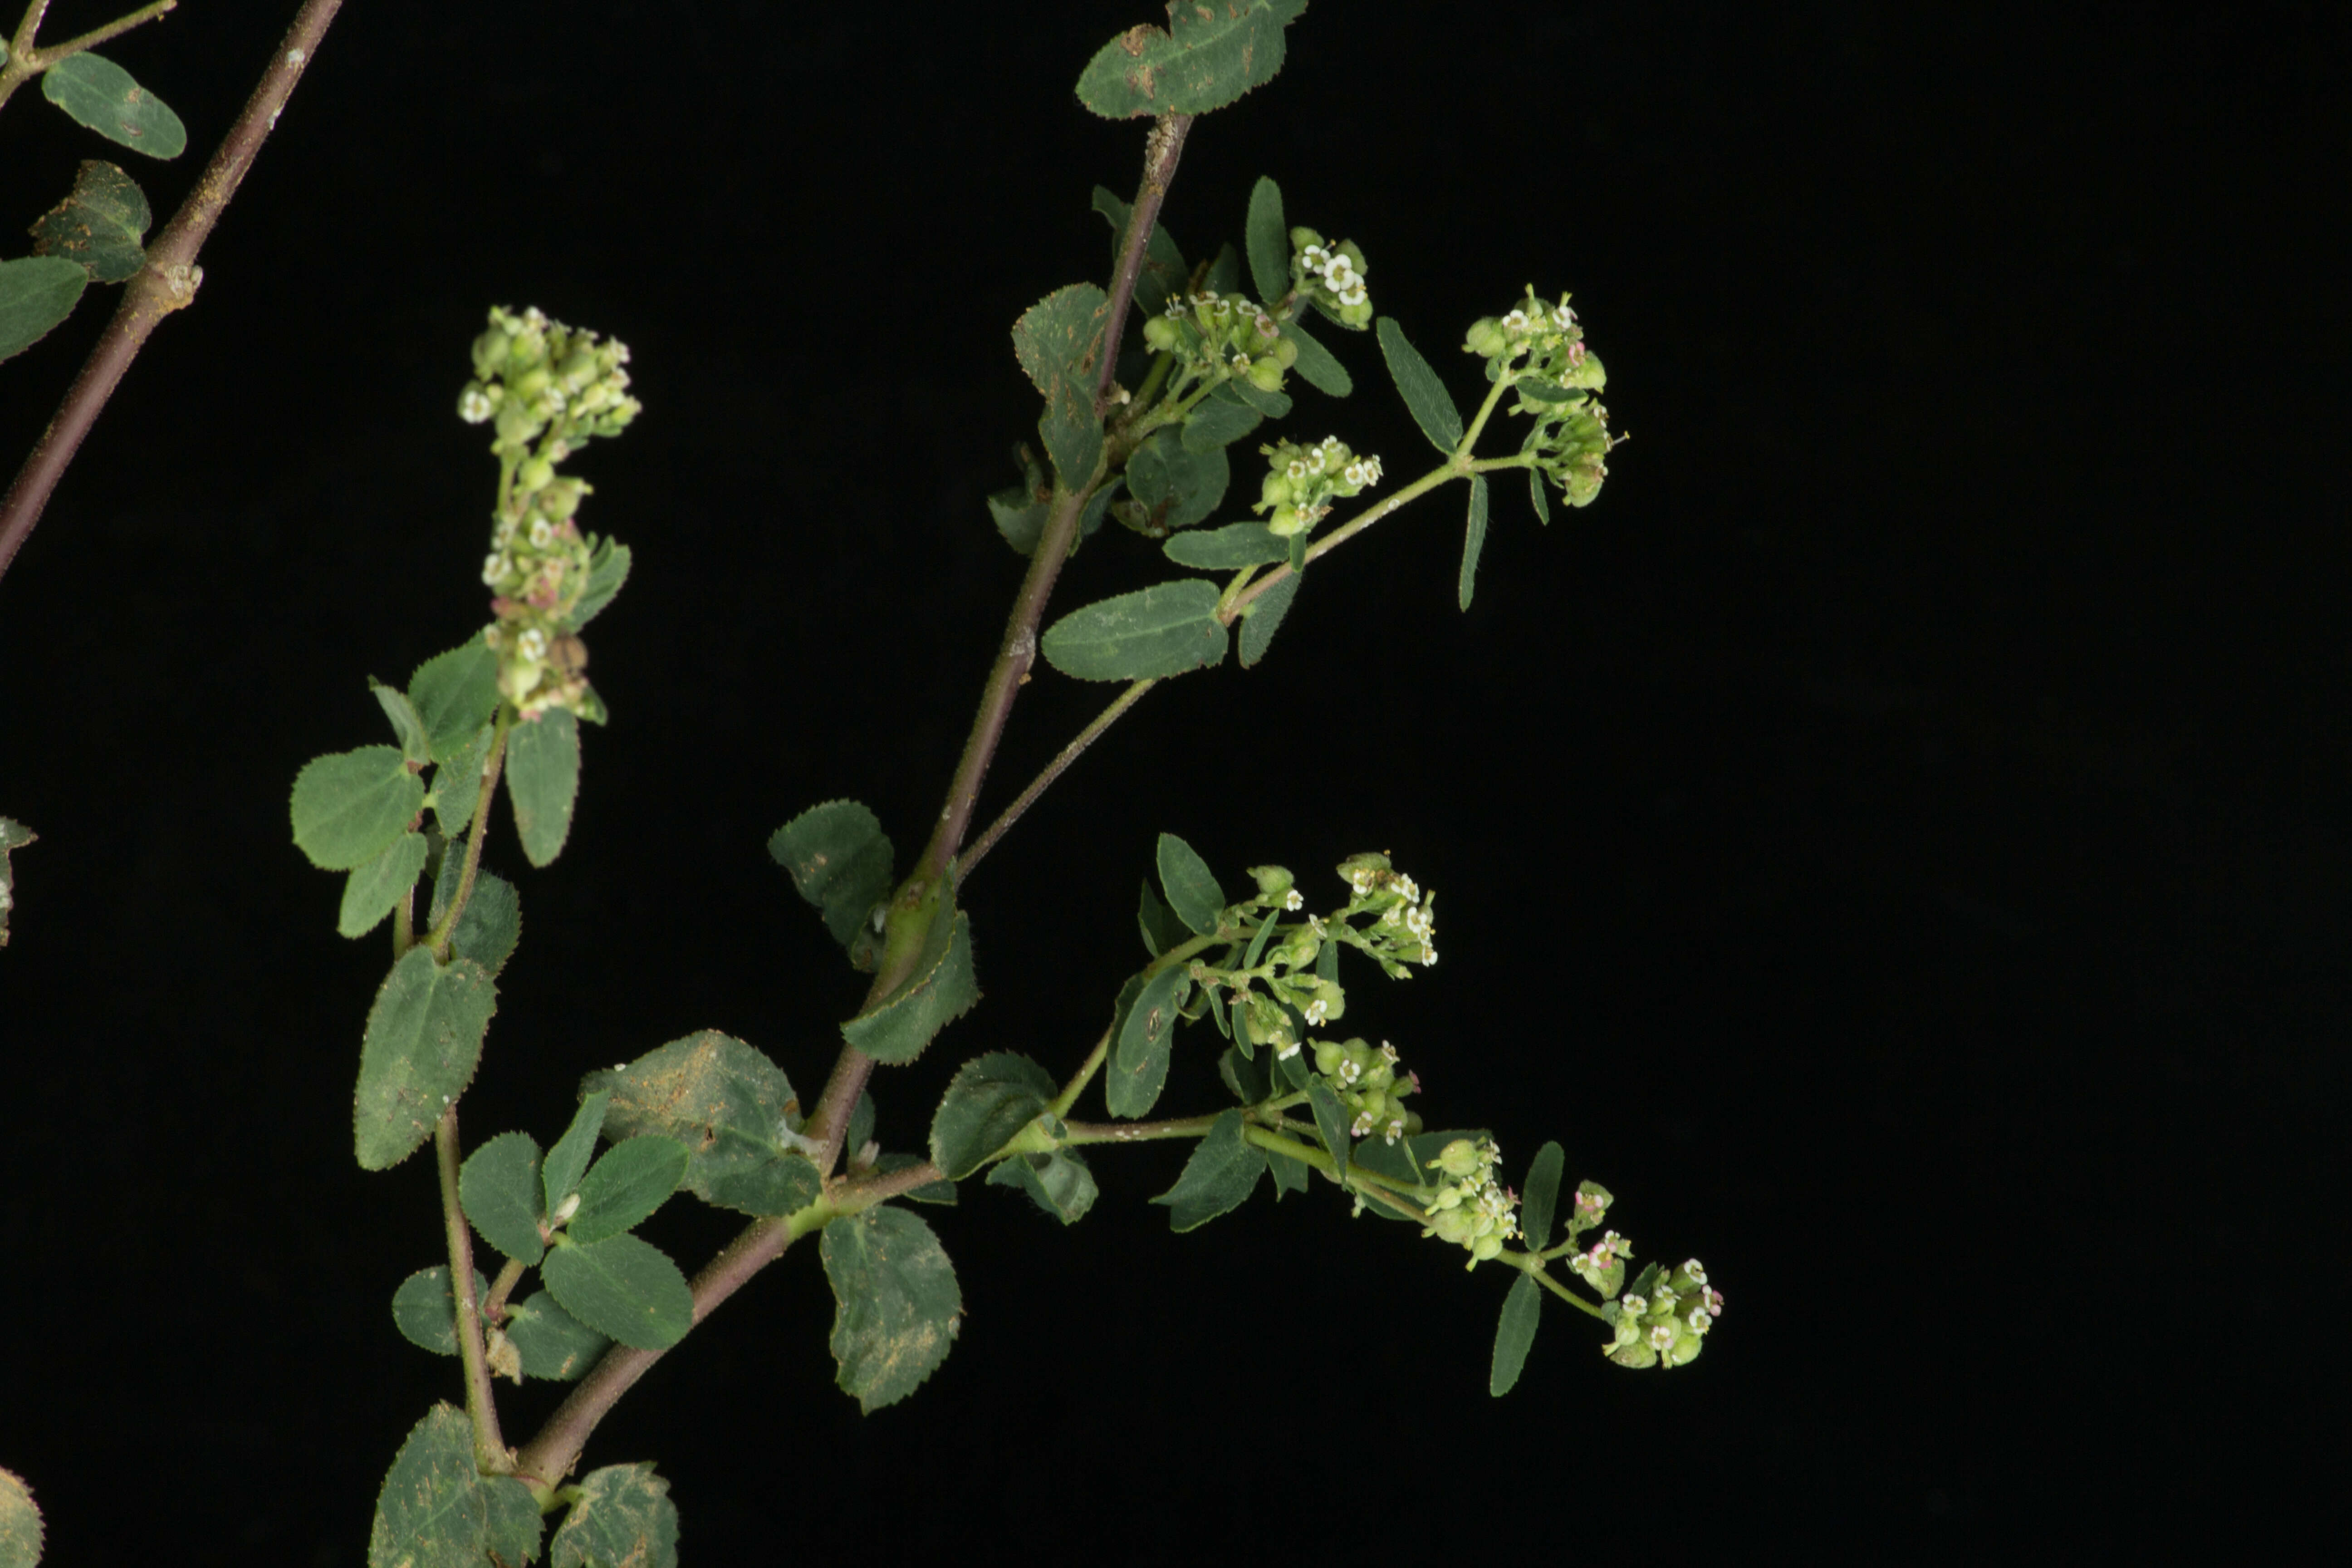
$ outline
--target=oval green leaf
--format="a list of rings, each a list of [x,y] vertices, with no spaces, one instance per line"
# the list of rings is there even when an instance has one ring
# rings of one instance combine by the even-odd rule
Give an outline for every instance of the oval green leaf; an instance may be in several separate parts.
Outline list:
[[[551,1294],[542,1289],[520,1303],[509,1305],[505,1332],[519,1352],[526,1376],[551,1381],[572,1382],[583,1376],[611,1344],[609,1338],[584,1325],[563,1310]]]
[[[1159,584],[1087,605],[1062,617],[1045,635],[1041,647],[1048,662],[1065,673],[1082,679],[1123,681],[1176,675],[1221,662],[1227,647],[1228,632],[1213,618],[1220,593],[1215,585],[1198,578]]]
[[[1438,449],[1450,458],[1463,438],[1465,429],[1459,411],[1436,372],[1409,341],[1393,318],[1382,317],[1378,323],[1377,337],[1384,358],[1397,388],[1418,426]]]
[[[1564,1168],[1564,1151],[1558,1142],[1548,1142],[1540,1148],[1531,1163],[1521,1198],[1520,1221],[1524,1247],[1530,1251],[1540,1251],[1549,1246],[1559,1187]]]
[[[1296,344],[1297,352],[1293,369],[1312,385],[1328,395],[1341,397],[1351,395],[1353,389],[1352,377],[1344,365],[1315,339],[1305,331],[1301,321],[1294,321],[1282,326],[1282,333]]]
[[[808,809],[773,833],[768,844],[769,854],[790,873],[798,894],[820,910],[826,929],[837,942],[849,944],[873,908],[891,892],[895,851],[877,816],[862,803],[837,799]]]
[[[483,1239],[506,1258],[528,1265],[538,1265],[545,1252],[541,1226],[545,1216],[541,1172],[541,1150],[527,1133],[509,1131],[488,1141],[465,1161],[460,1173],[460,1202],[465,1215]]]
[[[573,608],[570,621],[575,631],[585,626],[608,605],[625,584],[634,565],[631,548],[606,536],[595,540],[591,552],[588,581]]]
[[[1017,359],[1046,401],[1039,433],[1065,488],[1076,494],[1090,482],[1101,454],[1104,437],[1093,403],[1109,300],[1100,287],[1089,283],[1065,286],[1024,313],[1013,331]]]
[[[690,1161],[685,1145],[675,1138],[650,1132],[618,1142],[591,1167],[579,1184],[580,1205],[569,1223],[569,1232],[575,1243],[589,1245],[627,1232],[654,1214],[682,1184]]]
[[[1170,1206],[1171,1229],[1178,1232],[1190,1231],[1236,1208],[1250,1196],[1267,1166],[1266,1153],[1244,1139],[1241,1110],[1229,1110],[1220,1114],[1190,1158],[1174,1188],[1150,1201]]]
[[[1458,606],[1466,613],[1472,601],[1477,567],[1486,532],[1488,514],[1488,489],[1486,476],[1479,474],[1471,477],[1465,543],[1458,581]]]
[[[856,1397],[867,1415],[912,1393],[946,1358],[960,1327],[962,1307],[955,1273],[935,1235],[919,1215],[885,1205],[832,1223],[824,1228],[820,1251],[837,1303],[830,1342],[840,1388]]]
[[[598,1136],[603,1129],[611,1097],[607,1090],[585,1094],[571,1123],[543,1161],[541,1172],[542,1191],[547,1213],[551,1215],[575,1191],[591,1163]]]
[[[1178,534],[1167,540],[1161,549],[1167,557],[1179,564],[1208,571],[1227,571],[1286,560],[1288,542],[1274,535],[1261,523],[1244,521],[1208,531]]]
[[[339,910],[338,931],[343,937],[355,939],[371,931],[414,887],[424,868],[428,852],[423,835],[410,831],[395,840],[373,861],[350,872]]]
[[[558,857],[568,836],[578,789],[580,756],[576,717],[561,709],[544,711],[535,721],[518,722],[509,730],[505,774],[518,833],[526,856],[535,867],[545,867]]]
[[[41,1555],[44,1538],[42,1517],[27,1485],[13,1473],[0,1468],[0,1568],[35,1568]],[[0,47],[0,58],[5,58],[5,49]]]
[[[450,1285],[450,1272],[445,1265],[413,1272],[396,1290],[391,1307],[397,1329],[411,1342],[437,1355],[455,1356],[459,1352],[455,1321],[456,1305]],[[475,1271],[476,1304],[487,1300],[488,1282],[478,1270]]]
[[[693,1327],[693,1300],[687,1278],[665,1254],[635,1236],[623,1234],[588,1245],[560,1243],[551,1250],[541,1267],[542,1279],[562,1307],[580,1322],[635,1349],[661,1350],[678,1342]]]
[[[184,150],[187,136],[182,121],[169,107],[141,86],[124,68],[93,52],[87,50],[58,61],[43,73],[43,95],[79,123],[124,146],[159,159],[173,159]]]
[[[482,1040],[496,1005],[496,984],[479,965],[462,958],[436,966],[427,947],[416,946],[396,962],[375,998],[367,1023],[354,1109],[355,1153],[362,1169],[382,1171],[398,1163],[430,1136],[436,1122],[468,1085],[478,1064]]]
[[[36,257],[0,262],[0,361],[11,357],[40,339],[68,317],[90,277],[79,263],[55,257]]]
[[[1215,932],[1226,901],[1209,865],[1184,840],[1174,835],[1162,832],[1156,842],[1156,864],[1170,909],[1195,933],[1207,936]]]
[[[959,1181],[973,1173],[1016,1134],[1020,1133],[1058,1091],[1053,1077],[1038,1062],[1016,1053],[995,1052],[967,1061],[954,1076],[934,1117],[928,1142],[931,1158],[947,1178]]]
[[[368,1568],[441,1568],[446,1565],[529,1562],[538,1557],[541,1536],[541,1515],[528,1486],[512,1477],[481,1475],[475,1458],[470,1421],[463,1411],[440,1403],[413,1429],[386,1476],[377,1500],[368,1547]]]
[[[1239,660],[1244,668],[1253,668],[1264,658],[1274,637],[1288,613],[1303,582],[1303,574],[1295,571],[1271,584],[1250,605],[1241,625]]]
[[[1518,1379],[1539,1322],[1542,1291],[1532,1276],[1522,1272],[1513,1284],[1503,1305],[1494,1347],[1490,1378],[1490,1394],[1496,1398],[1507,1394]]]
[[[36,255],[63,258],[82,266],[96,281],[117,283],[131,278],[144,266],[146,258],[142,241],[153,216],[142,191],[121,168],[104,161],[86,160],[80,165],[72,194],[32,226]]]
[[[467,644],[428,659],[413,672],[406,695],[426,730],[429,753],[436,763],[448,763],[471,747],[476,734],[492,717],[499,702],[496,656],[478,636]],[[470,815],[470,802],[464,810]]]
[[[1068,1226],[1084,1217],[1098,1195],[1098,1186],[1088,1166],[1076,1149],[1058,1149],[1044,1153],[1016,1155],[1002,1163],[990,1173],[987,1184],[1017,1188],[1027,1193],[1039,1208]]]
[[[624,1068],[590,1074],[584,1088],[610,1095],[603,1126],[616,1140],[649,1131],[666,1133],[685,1144],[690,1157],[683,1186],[713,1205],[762,1217],[792,1214],[815,1199],[821,1184],[814,1165],[794,1143],[786,1143],[785,1115],[797,1102],[786,1075],[758,1048],[716,1031],[704,1031],[661,1047]]]
[[[904,1065],[916,1059],[942,1028],[967,1011],[981,998],[974,970],[969,915],[942,907],[931,921],[910,978],[879,1005],[841,1026],[844,1039],[884,1065]]]
[[[656,1475],[650,1462],[600,1468],[566,1489],[572,1505],[549,1544],[549,1568],[677,1568],[679,1524],[677,1508],[668,1498],[669,1481]]]
[[[1112,1115],[1132,1119],[1148,1114],[1160,1096],[1167,1077],[1171,1037],[1191,983],[1185,964],[1171,964],[1145,982],[1128,1012],[1105,1074],[1105,1097]]]
[[[1261,177],[1253,188],[1247,210],[1244,237],[1249,268],[1260,301],[1277,302],[1289,291],[1291,247],[1280,189],[1272,177]]]
[[[1223,108],[1277,74],[1285,59],[1285,28],[1305,10],[1307,0],[1225,0],[1214,6],[1188,3],[1168,5],[1169,30],[1144,24],[1128,29],[1098,51],[1083,72],[1076,88],[1081,102],[1097,115],[1114,120],[1170,112],[1199,114]]]
[[[376,858],[408,829],[421,808],[425,787],[396,747],[378,745],[313,759],[297,776],[289,805],[294,842],[318,868],[331,870],[352,871]]]

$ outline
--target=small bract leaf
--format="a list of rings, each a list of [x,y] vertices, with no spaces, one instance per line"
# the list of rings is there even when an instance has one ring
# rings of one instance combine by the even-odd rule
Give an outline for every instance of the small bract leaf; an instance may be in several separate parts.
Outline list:
[[[1315,339],[1306,332],[1301,321],[1294,321],[1282,326],[1282,333],[1296,344],[1297,352],[1293,369],[1312,385],[1328,395],[1341,397],[1351,395],[1353,389],[1352,377],[1344,365]]]
[[[399,1331],[413,1343],[436,1354],[454,1356],[459,1352],[455,1321],[456,1306],[447,1267],[438,1266],[413,1272],[396,1290],[391,1309]],[[476,1305],[486,1300],[489,1284],[478,1270],[475,1270]]]
[[[404,693],[371,679],[368,684],[394,730],[405,761],[422,766],[430,761],[429,741],[423,721]]]
[[[423,782],[408,766],[399,749],[390,746],[371,746],[314,759],[299,773],[291,796],[290,814],[295,844],[321,869],[350,871],[373,861],[404,833],[417,816],[424,794]]]
[[[583,1246],[627,1232],[655,1213],[681,1184],[690,1163],[687,1148],[678,1139],[651,1132],[615,1143],[588,1172],[579,1184],[580,1205],[568,1225],[572,1238]]]
[[[121,67],[87,49],[51,65],[43,75],[43,95],[79,123],[122,145],[160,159],[175,158],[185,148],[186,132],[178,116]]]
[[[1463,438],[1464,426],[1459,411],[1436,372],[1409,341],[1392,317],[1381,317],[1376,333],[1391,377],[1419,427],[1440,451],[1450,457]]]
[[[604,1129],[617,1140],[649,1131],[667,1134],[684,1143],[690,1156],[683,1186],[713,1205],[759,1216],[779,1216],[804,1207],[817,1197],[821,1182],[814,1166],[788,1137],[784,1118],[798,1104],[786,1075],[756,1047],[716,1031],[705,1031],[660,1047],[623,1069],[591,1074],[584,1088],[610,1095]]]
[[[1181,441],[1186,450],[1197,453],[1217,450],[1252,433],[1263,420],[1262,414],[1242,399],[1231,383],[1223,384],[1193,408],[1182,427]]]
[[[541,1513],[528,1486],[511,1477],[481,1475],[475,1458],[470,1423],[463,1410],[440,1403],[413,1429],[386,1476],[377,1501],[368,1548],[368,1568],[486,1568],[494,1560],[520,1564],[538,1556],[541,1535]]]
[[[1548,1142],[1540,1148],[1531,1163],[1520,1203],[1520,1225],[1524,1247],[1530,1251],[1540,1251],[1549,1246],[1558,1191],[1564,1168],[1564,1151],[1558,1142]]]
[[[1294,571],[1272,584],[1250,606],[1241,625],[1239,660],[1244,668],[1254,668],[1264,658],[1275,636],[1288,613],[1303,582],[1303,574]]]
[[[1105,1072],[1105,1097],[1112,1115],[1132,1119],[1146,1115],[1156,1103],[1167,1076],[1171,1035],[1192,982],[1184,965],[1174,963],[1145,981],[1129,1010]]]
[[[1098,1194],[1097,1184],[1086,1163],[1076,1150],[1058,1149],[1044,1153],[1016,1155],[998,1164],[988,1176],[988,1184],[1017,1188],[1027,1193],[1040,1208],[1066,1225],[1075,1224],[1088,1212]]]
[[[622,1234],[588,1245],[560,1243],[551,1248],[541,1268],[545,1284],[566,1311],[582,1323],[633,1348],[659,1351],[677,1342],[693,1328],[693,1295],[685,1276],[665,1254],[635,1236]]]
[[[448,763],[469,747],[478,731],[489,721],[498,707],[497,657],[478,636],[467,644],[425,661],[413,672],[406,694],[426,730],[431,758],[437,763]]]
[[[1540,523],[1548,525],[1551,519],[1549,500],[1544,488],[1543,476],[1539,469],[1529,468],[1528,474],[1531,501]]]
[[[1490,1395],[1499,1397],[1509,1392],[1518,1380],[1540,1319],[1542,1290],[1532,1276],[1522,1272],[1513,1284],[1503,1305],[1494,1347],[1490,1380]]]
[[[1273,1091],[1266,1064],[1257,1059],[1253,1053],[1244,1053],[1240,1044],[1227,1048],[1220,1057],[1219,1076],[1244,1104],[1255,1105],[1269,1098]]]
[[[572,1488],[572,1504],[549,1543],[549,1568],[677,1568],[678,1515],[668,1496],[669,1481],[656,1475],[650,1463],[604,1467],[588,1474]]]
[[[1458,605],[1465,613],[1472,601],[1477,567],[1486,531],[1488,510],[1488,490],[1485,475],[1475,475],[1471,477],[1465,544],[1458,582]]]
[[[465,1161],[459,1176],[462,1210],[482,1238],[505,1257],[526,1265],[538,1265],[545,1252],[541,1226],[545,1218],[539,1145],[526,1132],[508,1131],[488,1141]]]
[[[606,536],[597,540],[591,551],[588,582],[572,613],[571,623],[575,631],[585,626],[609,604],[627,580],[634,561],[631,548]]]
[[[349,873],[339,910],[338,931],[346,938],[356,939],[373,930],[414,887],[426,862],[428,848],[423,835],[410,831],[393,842],[379,857]]]
[[[1176,675],[1221,662],[1227,647],[1228,631],[1213,618],[1220,590],[1201,579],[1183,579],[1100,601],[1066,615],[1047,630],[1041,646],[1045,658],[1055,668],[1080,679],[1124,681]]]
[[[1114,120],[1170,112],[1202,114],[1226,106],[1278,73],[1285,56],[1285,27],[1306,9],[1307,0],[1224,0],[1213,6],[1189,0],[1171,0],[1169,30],[1147,25],[1131,27],[1097,51],[1076,84],[1079,99],[1093,113]]]
[[[1208,864],[1184,840],[1174,835],[1162,832],[1157,840],[1156,865],[1170,907],[1193,932],[1203,935],[1215,933],[1226,900]]]
[[[147,261],[141,241],[152,220],[152,211],[141,188],[120,167],[101,161],[88,160],[81,163],[72,194],[32,226],[35,255],[59,257],[81,265],[97,282],[122,282],[135,275]]]
[[[546,1213],[551,1216],[577,1190],[581,1179],[590,1164],[599,1133],[603,1129],[612,1096],[608,1090],[586,1092],[570,1125],[542,1162],[542,1191]]]
[[[1133,310],[1139,319],[1160,312],[1171,294],[1182,289],[1190,277],[1180,248],[1163,222],[1155,222],[1133,294]],[[1131,209],[1128,202],[1104,186],[1096,186],[1093,195],[1092,207],[1112,226],[1112,260],[1116,265],[1123,248]]]
[[[436,965],[427,947],[415,946],[396,963],[374,999],[367,1023],[354,1109],[355,1152],[362,1169],[383,1170],[398,1163],[430,1136],[436,1123],[470,1082],[478,1061],[482,1040],[496,1006],[496,984],[479,965],[463,958]]]
[[[1245,1140],[1241,1110],[1229,1110],[1220,1114],[1188,1161],[1174,1188],[1150,1201],[1170,1206],[1171,1229],[1186,1232],[1234,1210],[1249,1197],[1267,1166],[1266,1153]]]
[[[836,1299],[836,1313],[830,1340],[840,1388],[857,1398],[867,1415],[912,1393],[945,1359],[960,1327],[962,1305],[953,1268],[935,1235],[920,1216],[884,1205],[825,1226],[820,1247],[824,1270]]]
[[[519,893],[513,885],[493,872],[478,870],[475,887],[451,936],[453,956],[473,960],[493,977],[500,971],[520,939]]]
[[[1288,542],[1272,534],[1262,523],[1242,522],[1207,531],[1181,533],[1168,539],[1162,546],[1164,555],[1180,564],[1207,571],[1227,571],[1286,560]]]
[[[874,812],[858,802],[836,799],[803,812],[772,835],[767,847],[772,857],[789,872],[801,897],[819,910],[828,931],[838,943],[849,944],[874,907],[891,893],[894,849]]]
[[[1095,386],[1100,366],[1101,339],[1108,311],[1108,297],[1100,288],[1090,283],[1066,286],[1030,309],[1018,321],[1013,333],[1017,359],[1046,401],[1039,433],[1065,488],[1076,494],[1090,482],[1102,451],[1101,424],[1094,410]]]
[[[535,721],[516,723],[509,731],[505,774],[518,833],[527,858],[536,867],[546,867],[560,854],[568,835],[578,788],[580,756],[576,717],[568,710],[557,709],[543,711]]]
[[[967,1011],[979,1000],[968,914],[942,906],[930,923],[909,979],[879,1005],[843,1024],[842,1036],[850,1044],[884,1065],[904,1065],[916,1059],[941,1029]]]
[[[955,1074],[932,1121],[929,1146],[931,1158],[947,1178],[958,1181],[971,1173],[1034,1120],[1058,1090],[1052,1075],[1032,1058],[1013,1053],[995,1052],[967,1061]]]
[[[13,1473],[0,1468],[0,1568],[35,1568],[41,1555],[44,1537],[42,1517],[27,1485]]]
[[[520,1354],[526,1376],[551,1381],[578,1381],[613,1342],[566,1312],[549,1291],[540,1290],[520,1304],[509,1304],[505,1331]]]
[[[1349,1119],[1328,1081],[1318,1075],[1307,1083],[1308,1100],[1319,1133],[1335,1163],[1336,1172],[1344,1183],[1350,1163]]]
[[[1270,302],[1279,301],[1290,288],[1289,265],[1291,247],[1280,189],[1272,177],[1261,177],[1253,188],[1246,216],[1244,236],[1249,268],[1260,300]]]
[[[70,313],[89,279],[89,274],[80,264],[59,258],[37,257],[0,262],[0,361],[22,352],[63,321]]]

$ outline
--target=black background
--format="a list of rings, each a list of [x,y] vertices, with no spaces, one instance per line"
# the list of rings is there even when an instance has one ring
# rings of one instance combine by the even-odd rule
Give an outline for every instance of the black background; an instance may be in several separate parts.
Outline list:
[[[877,1079],[885,1146],[916,1149],[953,1063],[989,1047],[1074,1066],[1139,955],[1130,911],[1158,831],[1182,833],[1223,871],[1279,859],[1328,898],[1342,855],[1378,847],[1439,893],[1441,965],[1399,986],[1358,972],[1346,1027],[1398,1042],[1437,1121],[1492,1125],[1514,1167],[1557,1137],[1645,1257],[1705,1258],[1730,1303],[1705,1357],[1672,1376],[1606,1365],[1595,1325],[1550,1311],[1517,1393],[1485,1393],[1502,1275],[1312,1194],[1174,1237],[1156,1207],[1181,1149],[1101,1153],[1097,1211],[1066,1232],[1002,1190],[926,1213],[959,1262],[970,1315],[952,1357],[910,1402],[866,1419],[830,1384],[827,1289],[803,1251],[743,1292],[618,1407],[586,1462],[656,1458],[675,1479],[689,1563],[926,1552],[1153,1562],[1213,1552],[1704,1552],[1731,1561],[2066,1562],[2259,1544],[2339,1518],[2345,960],[2344,381],[2345,17],[2336,7],[1455,5],[1321,5],[1297,24],[1279,81],[1197,128],[1165,216],[1190,256],[1238,235],[1251,182],[1276,175],[1295,220],[1363,244],[1373,293],[1466,396],[1461,327],[1521,291],[1573,289],[1629,444],[1598,504],[1541,528],[1505,486],[1472,613],[1454,608],[1460,491],[1406,511],[1319,567],[1265,667],[1187,677],[1117,728],[1011,837],[968,889],[987,1002],[915,1067]],[[0,590],[0,808],[35,826],[1,969],[1,1460],[37,1488],[58,1562],[352,1562],[402,1435],[457,1377],[393,1332],[386,1300],[441,1245],[429,1163],[366,1176],[348,1154],[354,1047],[386,948],[334,935],[338,886],[288,843],[286,790],[308,756],[386,739],[368,691],[475,628],[493,465],[452,409],[486,306],[533,304],[632,343],[644,419],[584,458],[591,523],[634,544],[637,575],[592,639],[612,726],[593,731],[572,847],[547,872],[522,868],[502,813],[489,859],[520,883],[526,923],[465,1127],[560,1131],[579,1075],[705,1026],[757,1042],[813,1090],[860,990],[761,846],[804,805],[855,795],[912,851],[938,802],[1020,569],[982,507],[1034,415],[1005,333],[1029,302],[1108,266],[1091,185],[1132,193],[1143,126],[1095,121],[1069,94],[1091,51],[1150,5],[396,5],[354,0],[205,254],[200,300],[157,332]],[[167,215],[241,102],[292,7],[195,1],[109,50],[183,113],[191,152],[131,170]],[[0,122],[0,220],[27,224],[107,147],[24,92]],[[1300,411],[1407,478],[1429,459],[1363,337],[1338,342],[1360,391]],[[71,324],[0,372],[0,452],[26,447],[111,305],[98,289]],[[1111,692],[1043,672],[1019,706],[982,814],[1001,804]],[[1111,530],[1065,573],[1062,609],[1165,574],[1153,551]],[[683,1200],[649,1230],[692,1268],[733,1227]],[[1206,1047],[1181,1053],[1167,1108],[1218,1104]],[[539,1384],[503,1401],[514,1442],[555,1402]],[[111,9],[60,0],[52,38]]]

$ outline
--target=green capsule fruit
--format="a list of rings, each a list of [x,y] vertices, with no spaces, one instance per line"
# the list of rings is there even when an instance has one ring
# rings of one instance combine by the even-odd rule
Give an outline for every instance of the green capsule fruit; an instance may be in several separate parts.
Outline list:
[[[1474,322],[1465,333],[1465,351],[1490,359],[1506,352],[1509,346],[1509,341],[1496,318],[1484,317]]]
[[[553,466],[543,457],[534,457],[522,464],[517,473],[517,486],[525,493],[534,493],[548,487],[554,479]]]
[[[1163,353],[1173,352],[1181,338],[1176,321],[1163,315],[1148,318],[1143,325],[1142,332],[1147,346],[1155,352]]]

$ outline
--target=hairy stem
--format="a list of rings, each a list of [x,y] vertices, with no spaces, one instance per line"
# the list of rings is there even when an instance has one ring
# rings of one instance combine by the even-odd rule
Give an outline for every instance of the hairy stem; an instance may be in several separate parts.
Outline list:
[[[1004,811],[998,816],[960,860],[956,876],[961,888],[984,856],[1095,740],[1158,683],[1158,677],[1137,679],[1056,756]]]
[[[0,504],[0,577],[5,573],[108,399],[153,330],[164,317],[192,302],[202,276],[194,259],[244,177],[340,7],[342,0],[306,0],[253,94],[182,205],[147,252],[147,264],[126,284],[121,304]],[[37,6],[27,15],[27,27],[37,24]]]
[[[1144,173],[1137,201],[1133,204],[1114,276],[1095,401],[1095,414],[1099,419],[1108,408],[1125,321],[1148,250],[1148,242],[1173,178],[1194,116],[1172,111],[1160,116],[1147,142]]]
[[[461,1205],[457,1109],[453,1106],[445,1111],[436,1127],[435,1141],[459,1348],[463,1363],[467,1408],[473,1425],[476,1463],[488,1473],[506,1473],[513,1461],[506,1448],[499,1429],[475,1291],[470,1231]]]
[[[492,1282],[488,1293],[480,1309],[482,1317],[493,1324],[501,1324],[506,1317],[507,1300],[529,1267],[518,1260],[509,1259]]]
[[[443,919],[427,938],[436,963],[446,963],[457,924],[473,892],[478,875],[480,859],[512,720],[512,705],[500,704],[491,749],[487,758],[469,828],[460,881]]]

